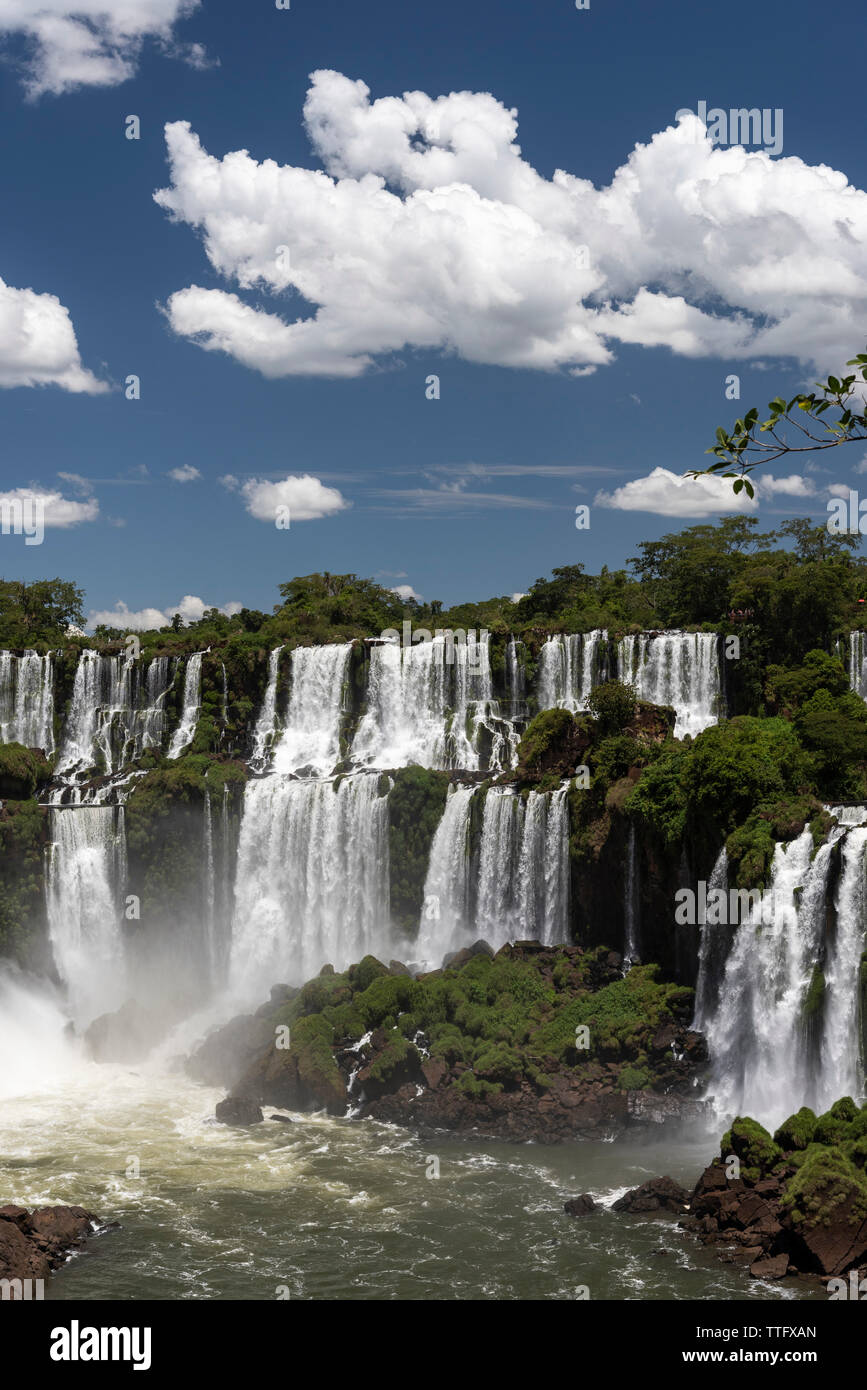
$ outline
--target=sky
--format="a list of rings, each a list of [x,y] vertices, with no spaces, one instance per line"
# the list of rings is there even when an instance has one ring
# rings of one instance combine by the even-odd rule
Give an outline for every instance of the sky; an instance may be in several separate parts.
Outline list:
[[[682,475],[705,465],[716,427],[780,394],[791,396],[864,349],[867,331],[867,158],[863,138],[863,21],[853,9],[821,10],[803,0],[697,7],[693,0],[544,0],[528,3],[293,0],[287,9],[265,0],[0,0],[0,171],[0,498],[41,497],[46,527],[42,545],[0,534],[0,572],[7,578],[65,577],[84,587],[89,618],[131,630],[213,607],[272,609],[280,582],[312,571],[352,572],[444,604],[522,592],[557,565],[622,567],[640,542],[738,509],[772,529],[792,515],[825,521],[829,496],[867,483],[864,446],[781,459],[760,469],[756,500]],[[764,129],[739,130],[729,111],[764,111]]]

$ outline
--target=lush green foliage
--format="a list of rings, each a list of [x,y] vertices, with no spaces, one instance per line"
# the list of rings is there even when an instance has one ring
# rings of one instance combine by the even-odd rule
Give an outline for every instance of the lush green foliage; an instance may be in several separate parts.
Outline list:
[[[406,931],[415,931],[422,908],[424,883],[432,840],[444,808],[449,786],[448,774],[412,766],[393,773],[394,786],[389,796],[389,836],[391,909],[393,921]]]
[[[656,967],[635,967],[624,979],[604,967],[605,951],[584,953],[553,948],[541,958],[526,960],[507,946],[493,958],[479,953],[460,965],[417,978],[391,973],[371,956],[341,975],[327,972],[306,984],[293,1001],[273,1016],[294,1029],[295,1020],[311,1015],[328,1023],[335,1045],[382,1027],[388,1034],[388,1047],[379,1060],[382,1081],[408,1057],[407,1042],[421,1032],[432,1057],[458,1069],[457,1083],[474,1095],[493,1087],[514,1088],[525,1080],[545,1090],[554,1071],[583,1067],[595,1078],[602,1063],[611,1063],[623,1089],[665,1085],[673,1057],[649,1057],[650,1041],[662,1024],[688,1019],[692,1005],[692,990],[658,981]],[[580,1027],[587,1026],[588,1047],[578,1040]]]

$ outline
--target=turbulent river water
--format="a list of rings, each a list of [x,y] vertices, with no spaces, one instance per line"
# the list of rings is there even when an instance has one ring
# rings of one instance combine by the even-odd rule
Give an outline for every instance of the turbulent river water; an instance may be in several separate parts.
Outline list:
[[[68,1201],[121,1226],[93,1239],[46,1286],[51,1300],[303,1299],[380,1300],[477,1299],[757,1299],[818,1297],[818,1289],[795,1280],[773,1285],[749,1279],[743,1267],[726,1265],[669,1217],[632,1217],[609,1209],[626,1189],[664,1172],[690,1186],[716,1150],[712,1134],[661,1140],[644,1135],[623,1143],[590,1142],[558,1147],[419,1137],[391,1125],[296,1113],[291,1124],[270,1119],[248,1130],[220,1126],[212,1116],[221,1092],[192,1082],[167,1059],[134,1067],[86,1062],[65,1039],[53,1003],[16,992],[6,998],[6,1055],[15,1059],[0,1083],[3,1142],[0,1179],[4,1199],[31,1207]],[[562,1210],[567,1198],[589,1191],[602,1206],[578,1221]],[[16,1049],[15,1018],[33,1039],[34,1010],[41,1012],[40,1050]]]

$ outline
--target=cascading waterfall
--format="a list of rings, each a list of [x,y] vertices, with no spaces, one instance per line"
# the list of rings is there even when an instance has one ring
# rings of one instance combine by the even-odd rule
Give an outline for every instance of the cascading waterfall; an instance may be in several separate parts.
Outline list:
[[[252,781],[246,786],[238,852],[230,974],[232,985],[237,992],[250,995],[282,978],[299,983],[317,973],[326,962],[342,967],[370,952],[388,952],[390,944],[388,828],[387,797],[379,792],[380,775],[362,773],[334,780],[302,780],[275,775]]]
[[[836,929],[824,970],[825,984],[824,1027],[821,1044],[820,1091],[822,1109],[826,1108],[842,1095],[860,1096],[864,1088],[864,1061],[860,1049],[860,980],[861,958],[865,948],[865,847],[867,843],[867,828],[862,827],[849,830],[842,847],[842,870],[835,897]]]
[[[53,706],[53,669],[51,653],[41,656],[31,650],[27,650],[19,657],[7,651],[0,652],[0,743],[17,742],[27,747],[40,748],[50,757],[54,751]]]
[[[552,794],[531,792],[525,802],[510,788],[490,787],[485,799],[480,850],[474,933],[496,948],[514,939],[539,939],[551,945],[568,939],[569,886],[567,785]]]
[[[444,811],[432,841],[424,890],[424,902],[416,951],[419,960],[439,964],[446,953],[458,948],[457,944],[467,932],[470,919],[470,879],[469,846],[470,812],[474,791],[472,787],[452,786],[449,791]]]
[[[94,767],[110,775],[140,756],[146,748],[162,746],[166,723],[164,700],[174,680],[169,659],[158,657],[151,659],[142,682],[139,663],[132,657],[104,656],[93,650],[82,650],[76,670],[71,703],[57,767],[57,776],[72,785]]]
[[[593,630],[585,634],[557,635],[548,638],[541,648],[539,659],[538,684],[538,705],[540,710],[558,707],[576,711],[585,709],[587,700],[593,686],[607,679],[606,660],[608,635],[606,630]]]
[[[624,893],[624,916],[625,922],[624,945],[624,961],[627,968],[639,959],[639,894],[636,835],[635,823],[631,821],[628,836],[627,859]]]
[[[867,700],[867,644],[865,644],[865,633],[860,630],[850,632],[849,643],[849,665],[850,687],[855,692],[863,699]]]
[[[867,828],[851,826],[851,809],[848,823],[837,824],[815,854],[809,826],[793,842],[776,845],[770,889],[752,904],[740,925],[726,928],[707,923],[704,933],[731,930],[731,942],[714,1003],[709,997],[710,944],[702,949],[706,977],[699,979],[698,997],[712,1061],[709,1091],[724,1114],[747,1113],[772,1127],[805,1103],[818,1111],[846,1092],[859,1096],[864,1088],[858,1021],[860,964],[865,938],[864,899],[864,856]],[[835,897],[837,924],[830,945],[826,945],[825,929],[828,883],[834,845],[842,839],[842,871]],[[855,808],[855,819],[867,820],[867,809]]]
[[[698,965],[693,1026],[698,1031],[703,1031],[706,1017],[717,1004],[717,986],[729,942],[722,926],[705,923],[701,923],[698,956]],[[708,886],[708,893],[728,889],[728,860],[726,847],[724,844],[712,868]]]
[[[506,653],[506,679],[509,702],[509,719],[514,720],[526,717],[527,712],[526,701],[526,675],[524,667],[518,653],[518,647],[524,645],[511,636]]]
[[[124,954],[122,930],[125,865],[124,811],[122,807],[80,807],[51,810],[46,892],[49,935],[58,972],[65,985],[73,1018],[78,1026],[86,1025],[99,1013],[117,1008],[124,998]]]
[[[284,649],[282,645],[271,651],[269,658],[268,675],[265,693],[261,710],[253,733],[252,748],[250,763],[254,771],[263,770],[267,764],[269,752],[277,731],[277,686],[280,656]]]
[[[287,773],[307,769],[312,775],[323,777],[332,772],[340,756],[340,725],[345,706],[345,690],[352,643],[298,648],[291,653],[291,690],[283,734],[274,749],[273,768],[276,773]]]
[[[188,660],[185,676],[181,720],[173,735],[167,756],[171,760],[177,759],[184,750],[193,741],[201,707],[201,680],[202,660],[206,652],[192,653]]]
[[[675,736],[695,735],[718,721],[721,692],[717,634],[711,633],[689,633],[675,630],[626,636],[619,641],[617,652],[617,673],[620,680],[633,685],[639,699],[653,704],[672,706],[676,712]]]
[[[402,647],[398,641],[386,641],[371,647],[367,710],[361,720],[352,748],[352,759],[363,765],[394,769],[413,763],[430,768],[476,770],[480,769],[480,746],[483,729],[504,739],[496,748],[496,756],[511,763],[513,753],[498,706],[493,697],[488,642],[468,633],[464,642],[442,634],[412,646]]]

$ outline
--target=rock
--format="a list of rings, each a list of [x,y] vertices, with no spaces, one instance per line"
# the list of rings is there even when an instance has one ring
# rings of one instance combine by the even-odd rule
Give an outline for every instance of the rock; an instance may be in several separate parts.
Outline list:
[[[750,1265],[749,1273],[753,1278],[778,1279],[785,1277],[788,1271],[789,1263],[789,1257],[785,1253],[773,1257],[760,1258]]]
[[[679,1213],[683,1212],[689,1203],[689,1193],[669,1177],[665,1176],[657,1179],[652,1179],[627,1193],[612,1205],[612,1210],[639,1213],[661,1210]]]
[[[818,1225],[809,1230],[801,1229],[798,1234],[811,1259],[812,1268],[824,1275],[840,1275],[864,1258],[867,1253],[867,1219],[858,1225],[851,1225],[847,1219],[848,1210],[844,1209],[836,1219],[830,1219],[827,1224]]]
[[[400,962],[395,960],[391,960],[388,967],[389,975],[394,976],[409,976],[411,973],[407,966]]]
[[[273,1028],[265,1018],[258,1018],[248,1015],[240,1015],[208,1035],[187,1061],[186,1070],[191,1077],[208,1085],[233,1089],[244,1073],[275,1035]],[[266,1011],[273,1014],[273,1009],[269,1004]]]
[[[0,1224],[0,1277],[8,1279],[44,1279],[48,1277],[51,1268],[47,1255],[31,1242],[16,1223],[3,1220]]]
[[[44,1280],[51,1271],[64,1263],[70,1253],[81,1246],[99,1223],[95,1216],[81,1207],[64,1205],[39,1208],[29,1212],[25,1208],[8,1205],[0,1208],[0,1278],[12,1280]],[[103,1224],[101,1230],[111,1229]],[[10,1296],[17,1297],[14,1290]]]
[[[596,1210],[596,1204],[593,1199],[589,1194],[583,1194],[566,1202],[563,1209],[571,1216],[576,1217],[584,1216]]]
[[[272,1120],[290,1124],[294,1122],[290,1116],[284,1113],[275,1110],[268,1118]]]
[[[84,1035],[86,1045],[94,1062],[135,1062],[147,1056],[161,1033],[155,1022],[136,1000],[131,999],[115,1012],[101,1015],[90,1024]]]
[[[426,1059],[421,1066],[421,1072],[429,1088],[433,1091],[449,1073],[449,1069],[446,1063],[440,1059]]]
[[[248,1098],[230,1096],[219,1102],[216,1107],[215,1114],[217,1119],[220,1123],[233,1126],[246,1127],[261,1122],[263,1118],[262,1110],[256,1102]]]

